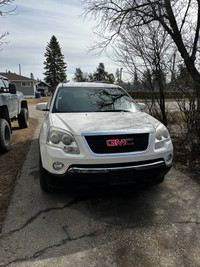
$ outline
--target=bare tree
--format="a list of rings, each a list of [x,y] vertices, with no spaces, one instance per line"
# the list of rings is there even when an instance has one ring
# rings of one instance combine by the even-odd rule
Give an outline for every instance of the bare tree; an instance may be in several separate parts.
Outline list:
[[[199,148],[197,143],[197,139],[195,135],[198,130],[194,128],[198,125],[196,122],[196,101],[194,91],[194,83],[192,78],[184,64],[180,64],[178,67],[178,71],[172,81],[172,86],[175,86],[176,90],[178,89],[179,94],[177,94],[176,98],[176,102],[178,105],[180,111],[178,117],[181,119],[179,125],[177,125],[176,133],[180,132],[176,141],[176,145],[179,146],[184,147],[185,151],[190,151],[189,155],[185,153],[187,156],[187,162],[190,168],[193,169],[198,161],[198,157],[200,156],[199,152]],[[175,116],[174,117],[175,122],[177,114],[176,113],[171,116]]]
[[[14,3],[14,0],[0,0],[0,17],[4,17],[8,15],[13,14],[13,13],[16,8],[13,9],[7,8],[13,1]],[[4,42],[5,44],[4,39],[8,34],[8,32],[4,32],[6,33],[2,33],[0,36],[0,47]]]
[[[106,0],[102,1],[96,0],[84,0],[85,8],[85,14],[92,14],[96,18],[99,31],[99,35],[103,38],[103,42],[99,43],[99,48],[105,48],[108,44],[113,42],[120,38],[120,34],[125,34],[130,29],[134,29],[135,27],[139,27],[143,28],[147,25],[154,24],[155,22],[159,23],[168,34],[179,52],[194,82],[195,88],[195,98],[197,99],[196,112],[196,118],[195,122],[197,125],[196,129],[197,129],[196,135],[198,139],[198,144],[200,148],[200,123],[199,125],[200,117],[200,73],[198,69],[198,61],[200,41],[199,35],[200,27],[200,0],[122,0]]]
[[[115,50],[116,58],[128,71],[133,76],[136,70],[143,75],[150,72],[153,79],[153,83],[148,83],[146,89],[150,91],[152,96],[152,104],[149,109],[151,111],[158,109],[159,105],[161,115],[161,119],[164,124],[167,125],[167,119],[165,107],[165,92],[167,89],[167,85],[166,80],[168,69],[169,61],[172,60],[173,48],[171,40],[168,36],[167,32],[163,30],[160,24],[156,23],[153,25],[147,25],[142,28],[136,27],[133,29],[128,29],[126,35],[120,34],[121,38],[116,45],[117,49]]]

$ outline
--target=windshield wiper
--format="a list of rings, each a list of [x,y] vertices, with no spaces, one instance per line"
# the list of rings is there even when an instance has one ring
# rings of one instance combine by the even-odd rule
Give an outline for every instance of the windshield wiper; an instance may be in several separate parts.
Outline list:
[[[121,109],[119,110],[102,110],[98,112],[130,112],[130,110],[125,110]]]

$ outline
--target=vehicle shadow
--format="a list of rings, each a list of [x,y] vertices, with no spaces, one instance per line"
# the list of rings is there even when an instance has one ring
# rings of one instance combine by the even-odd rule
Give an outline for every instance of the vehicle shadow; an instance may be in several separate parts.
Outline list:
[[[98,187],[82,188],[82,191],[76,192],[72,190],[65,190],[62,192],[45,193],[41,191],[39,184],[39,164],[38,139],[33,139],[28,153],[16,185],[11,205],[10,205],[3,233],[3,240],[2,251],[8,247],[11,247],[6,257],[2,262],[11,262],[18,258],[25,259],[32,259],[32,261],[57,259],[99,247],[103,245],[108,246],[114,242],[120,243],[118,248],[122,249],[121,242],[130,236],[134,240],[138,240],[138,235],[136,235],[136,230],[142,232],[157,224],[161,224],[168,219],[168,209],[165,205],[165,198],[168,198],[168,189],[165,183],[151,188],[138,188],[128,185],[124,187],[120,185],[113,187]],[[27,244],[31,239],[31,250],[27,248]],[[6,233],[12,233],[8,239]],[[145,236],[140,237],[145,242]],[[169,210],[174,210],[171,206]]]

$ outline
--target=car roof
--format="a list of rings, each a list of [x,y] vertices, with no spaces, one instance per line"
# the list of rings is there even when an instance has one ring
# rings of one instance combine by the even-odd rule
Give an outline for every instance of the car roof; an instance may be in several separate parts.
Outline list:
[[[121,86],[114,84],[105,83],[97,82],[75,82],[73,83],[61,83],[57,86],[60,87],[88,87],[86,88],[90,87],[107,88],[118,88]]]

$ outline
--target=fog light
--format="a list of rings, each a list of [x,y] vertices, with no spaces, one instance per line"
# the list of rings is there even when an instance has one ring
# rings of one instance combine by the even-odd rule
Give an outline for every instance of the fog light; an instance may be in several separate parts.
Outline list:
[[[64,165],[63,164],[59,162],[55,162],[53,165],[53,168],[56,170],[61,170],[62,169]]]
[[[166,160],[169,161],[172,159],[172,154],[169,154]]]

